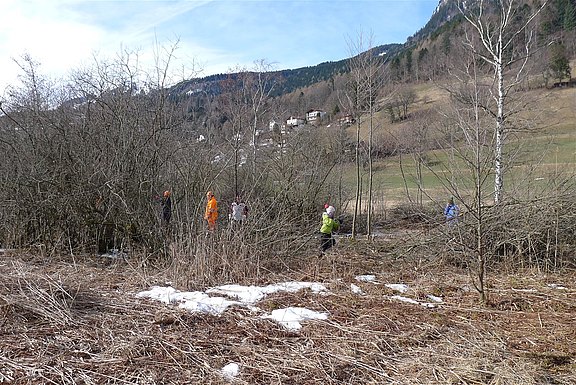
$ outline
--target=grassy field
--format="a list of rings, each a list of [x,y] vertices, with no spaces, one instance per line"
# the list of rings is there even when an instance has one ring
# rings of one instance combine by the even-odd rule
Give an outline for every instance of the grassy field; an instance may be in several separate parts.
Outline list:
[[[506,170],[506,182],[511,191],[524,191],[527,186],[534,184],[545,184],[549,181],[558,177],[571,178],[576,172],[576,89],[561,89],[553,90],[540,89],[527,92],[527,96],[534,102],[521,113],[523,120],[532,124],[529,130],[510,133],[504,149],[511,166]],[[374,164],[374,179],[375,197],[385,197],[388,202],[406,202],[406,187],[413,197],[416,192],[416,165],[411,154],[378,160]],[[464,192],[473,188],[470,179],[471,171],[458,159],[450,160],[450,150],[435,150],[426,154],[430,162],[422,170],[422,183],[428,200],[443,202],[451,193],[447,187],[447,179],[457,178],[460,186]],[[415,88],[417,98],[410,111],[416,115],[423,110],[431,111],[446,108],[446,95],[431,84],[421,84]],[[391,124],[384,112],[376,113],[375,136],[392,131],[397,137],[412,124],[410,120],[401,123]],[[356,182],[356,171],[354,163],[344,166],[343,179],[344,183],[354,189]],[[363,190],[367,191],[367,170],[362,170]],[[367,141],[368,127],[364,124],[361,128],[361,137]],[[491,181],[486,187],[487,194],[492,190]],[[403,174],[400,166],[402,160]],[[350,132],[356,129],[351,127]]]

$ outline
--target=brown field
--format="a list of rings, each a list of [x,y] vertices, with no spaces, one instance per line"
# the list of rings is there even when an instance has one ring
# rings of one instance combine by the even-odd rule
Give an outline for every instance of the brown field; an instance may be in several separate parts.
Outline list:
[[[569,271],[553,274],[529,270],[519,272],[491,271],[488,280],[491,305],[481,305],[465,270],[441,262],[415,256],[395,257],[385,252],[387,240],[378,240],[355,249],[343,244],[324,258],[302,256],[298,268],[282,274],[270,273],[269,282],[234,282],[241,284],[275,283],[288,280],[321,282],[330,290],[331,295],[321,296],[308,291],[272,295],[256,305],[267,312],[281,307],[298,306],[329,313],[327,321],[306,321],[300,331],[289,331],[245,308],[231,308],[220,316],[192,313],[151,300],[136,298],[135,293],[167,281],[166,271],[137,268],[128,260],[111,263],[100,256],[40,257],[24,252],[3,253],[0,258],[0,384],[431,384],[576,384],[576,272]],[[389,298],[398,293],[386,287],[385,283],[405,283],[411,288],[404,296],[424,302],[427,294],[443,297],[444,302],[433,309]],[[240,373],[233,381],[221,377],[221,368],[231,362],[240,363]],[[356,281],[354,277],[361,274],[374,274],[378,283]],[[351,283],[363,288],[364,295],[352,294]],[[204,288],[178,287],[182,291]]]

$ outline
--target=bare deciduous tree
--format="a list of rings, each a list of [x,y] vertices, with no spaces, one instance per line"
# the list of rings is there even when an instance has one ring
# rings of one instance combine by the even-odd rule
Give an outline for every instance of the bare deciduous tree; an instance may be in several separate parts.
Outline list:
[[[515,87],[521,83],[525,67],[531,55],[533,42],[535,34],[530,28],[535,18],[546,5],[546,0],[528,13],[519,0],[498,0],[494,2],[482,0],[469,6],[462,0],[458,0],[458,6],[460,11],[469,25],[475,33],[477,39],[467,33],[464,43],[473,53],[491,68],[492,84],[490,90],[496,108],[484,107],[490,109],[495,121],[494,168],[494,201],[498,204],[502,198],[504,182],[503,149],[506,140],[507,128],[506,121],[509,115],[508,106],[506,102],[508,97]]]
[[[447,188],[463,207],[469,218],[467,223],[460,218],[457,223],[448,225],[449,235],[460,248],[468,249],[474,255],[475,267],[472,274],[472,281],[480,296],[480,300],[486,304],[488,297],[486,282],[486,265],[487,259],[486,238],[490,231],[487,227],[486,211],[484,205],[485,195],[485,186],[490,174],[490,165],[492,157],[491,149],[493,144],[488,125],[490,116],[482,107],[485,103],[488,96],[478,80],[477,64],[473,57],[464,64],[460,79],[466,78],[466,83],[456,90],[452,91],[454,107],[451,114],[443,114],[447,119],[448,132],[446,138],[451,141],[446,148],[450,151],[450,161],[447,176],[444,180]],[[474,242],[470,244],[464,240],[464,235],[469,222],[474,235]],[[460,139],[456,144],[453,137]]]
[[[361,202],[362,179],[360,171],[361,165],[361,148],[360,131],[364,116],[367,116],[368,132],[368,192],[367,215],[367,234],[369,238],[372,231],[373,156],[372,158],[374,124],[375,125],[374,115],[376,111],[378,101],[378,93],[384,83],[383,62],[372,50],[372,37],[365,38],[360,32],[356,41],[349,41],[348,44],[351,55],[349,60],[350,78],[347,90],[345,94],[345,109],[352,112],[356,122],[356,147],[355,151],[356,157],[356,194],[352,227],[352,237],[356,237],[357,229],[357,223]]]

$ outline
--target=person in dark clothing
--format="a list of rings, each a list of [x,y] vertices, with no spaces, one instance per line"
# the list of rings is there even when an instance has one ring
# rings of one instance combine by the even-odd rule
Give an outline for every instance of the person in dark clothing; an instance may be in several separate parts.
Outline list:
[[[165,191],[163,195],[162,206],[162,220],[164,225],[168,225],[170,223],[172,212],[171,194],[170,191]]]

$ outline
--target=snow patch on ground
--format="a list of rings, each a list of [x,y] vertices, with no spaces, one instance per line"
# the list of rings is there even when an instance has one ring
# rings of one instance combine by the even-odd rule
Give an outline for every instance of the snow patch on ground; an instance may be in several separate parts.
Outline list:
[[[567,290],[567,288],[561,285],[555,284],[547,284],[548,287],[559,290]]]
[[[385,286],[393,290],[398,291],[401,293],[405,293],[407,292],[409,288],[408,285],[402,284],[386,284]]]
[[[356,280],[362,282],[370,282],[375,283],[376,277],[375,279],[375,275],[359,275],[355,277]]]
[[[206,290],[206,293],[212,293],[226,295],[226,296],[236,298],[242,302],[253,304],[260,301],[266,297],[267,295],[282,291],[294,293],[306,288],[308,288],[315,293],[326,292],[327,290],[325,286],[321,284],[312,282],[285,282],[279,284],[269,285],[264,287],[252,286],[230,285],[225,285]]]
[[[354,284],[352,284],[350,285],[351,291],[352,293],[360,295],[364,295],[365,294],[362,289],[358,286]]]
[[[431,308],[435,308],[438,304],[438,302],[434,303],[428,302],[420,302],[411,298],[406,297],[397,295],[396,295],[388,297],[390,298],[390,299],[411,304],[420,305],[424,307]]]
[[[220,315],[232,306],[240,306],[245,307],[256,313],[260,313],[262,318],[274,320],[287,329],[292,330],[298,330],[302,327],[301,322],[312,320],[327,320],[329,315],[327,312],[319,312],[301,307],[290,307],[273,310],[270,314],[254,306],[271,294],[279,292],[287,292],[294,293],[307,288],[316,294],[325,295],[329,293],[325,286],[316,282],[285,282],[265,286],[247,286],[231,284],[210,288],[203,292],[198,291],[186,292],[181,292],[170,286],[155,286],[148,290],[135,294],[141,298],[150,298],[166,304],[171,304],[192,312],[198,312],[216,315]],[[419,305],[430,308],[435,307],[443,302],[442,298],[431,295],[426,295],[430,302],[422,302],[400,295],[386,297],[392,300]],[[407,284],[386,284],[385,286],[402,294],[410,291]],[[357,281],[374,283],[377,278],[373,275],[362,275],[354,277]],[[360,295],[366,294],[361,287],[351,283],[350,288],[352,293]]]
[[[419,302],[410,298],[402,296],[396,295],[395,295],[388,298],[395,300],[412,304],[419,304]]]
[[[221,370],[222,376],[227,379],[230,380],[234,379],[234,377],[238,376],[240,369],[240,368],[239,364],[233,362],[224,366]]]
[[[291,307],[283,309],[276,309],[269,315],[263,318],[270,318],[275,320],[281,325],[290,330],[298,330],[302,327],[300,322],[315,319],[325,320],[329,317],[327,313],[318,312],[304,308],[298,307]]]
[[[430,295],[427,295],[427,298],[434,302],[439,303],[443,303],[443,301],[441,297],[439,297],[432,295],[428,294]]]
[[[319,283],[311,282],[286,282],[262,287],[255,286],[225,285],[209,289],[204,292],[195,291],[191,292],[181,292],[170,286],[163,287],[155,286],[149,290],[140,292],[135,295],[140,298],[150,298],[166,304],[174,304],[189,311],[220,315],[232,306],[242,306],[247,307],[256,312],[262,311],[253,305],[270,295],[277,292],[289,292],[294,293],[304,289],[309,289],[316,294],[324,294],[328,292],[325,286]],[[327,319],[328,314],[316,312],[305,308],[290,308],[276,309],[270,314],[266,314],[262,317],[273,319],[288,329],[297,330],[301,328],[300,322],[313,319]],[[213,296],[209,294],[215,294],[220,296]]]

